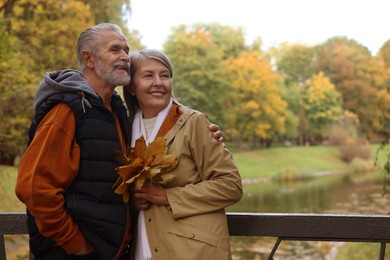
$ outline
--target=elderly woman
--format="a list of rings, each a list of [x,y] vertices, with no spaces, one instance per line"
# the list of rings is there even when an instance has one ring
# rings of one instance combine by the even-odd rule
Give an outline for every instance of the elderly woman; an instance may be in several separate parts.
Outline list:
[[[226,149],[224,144],[215,140],[208,128],[209,122],[206,115],[178,103],[173,96],[172,87],[173,68],[171,63],[165,55],[157,50],[145,49],[131,55],[131,61],[130,74],[132,79],[129,86],[124,87],[124,94],[130,113],[134,114],[132,137],[133,142],[143,136],[147,144],[151,143],[156,137],[164,137],[168,147],[168,153],[176,155],[179,164],[171,173],[175,176],[171,181],[163,185],[151,181],[144,184],[141,189],[134,194],[135,203],[140,210],[137,227],[135,260],[154,259],[188,260],[211,259],[215,260],[224,259],[231,259],[231,253],[225,208],[239,201],[242,196],[242,184],[238,169],[230,152]]]

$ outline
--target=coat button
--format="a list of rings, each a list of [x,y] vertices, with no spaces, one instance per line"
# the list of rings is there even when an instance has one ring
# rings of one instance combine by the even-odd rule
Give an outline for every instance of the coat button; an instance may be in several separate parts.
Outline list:
[[[151,222],[151,218],[150,219],[149,217],[148,222]]]
[[[154,252],[158,252],[158,248],[154,248]]]
[[[189,236],[190,239],[191,237],[191,239],[195,238],[195,234],[191,233]]]

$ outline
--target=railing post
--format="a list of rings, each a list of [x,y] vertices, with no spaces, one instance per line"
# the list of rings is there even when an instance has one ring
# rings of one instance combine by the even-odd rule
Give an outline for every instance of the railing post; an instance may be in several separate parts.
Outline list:
[[[0,234],[0,260],[6,260],[5,244],[4,235],[2,234]]]
[[[380,251],[379,260],[383,260],[385,259],[386,243],[387,242],[381,242],[380,247]]]
[[[280,237],[279,236],[272,250],[267,259],[267,260],[271,260],[275,259],[273,257],[276,252],[278,247],[282,241],[283,239]]]

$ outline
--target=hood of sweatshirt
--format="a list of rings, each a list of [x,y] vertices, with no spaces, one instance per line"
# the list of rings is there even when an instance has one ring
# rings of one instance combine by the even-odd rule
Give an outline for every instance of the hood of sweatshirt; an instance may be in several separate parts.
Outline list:
[[[37,90],[34,102],[34,113],[43,102],[51,96],[55,94],[67,92],[83,92],[99,98],[97,94],[83,77],[80,71],[70,69],[66,69],[68,70],[63,70],[51,72],[47,72],[44,77]]]

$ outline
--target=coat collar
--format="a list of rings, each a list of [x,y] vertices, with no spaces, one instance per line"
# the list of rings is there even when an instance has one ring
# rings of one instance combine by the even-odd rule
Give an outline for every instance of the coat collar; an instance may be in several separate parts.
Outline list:
[[[165,136],[165,140],[167,144],[168,143],[170,142],[185,123],[188,119],[195,111],[184,106],[179,105],[175,103],[174,103],[167,117],[159,131],[158,136]]]

